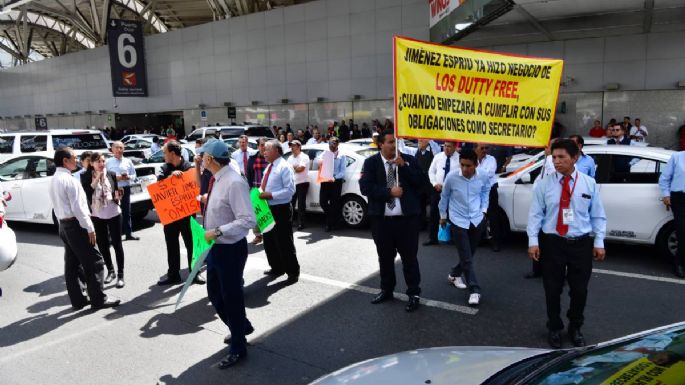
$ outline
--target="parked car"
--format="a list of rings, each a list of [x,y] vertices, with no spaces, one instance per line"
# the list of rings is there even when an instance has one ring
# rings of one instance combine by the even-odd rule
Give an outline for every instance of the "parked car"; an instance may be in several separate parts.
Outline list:
[[[0,271],[5,270],[12,266],[16,260],[17,254],[16,236],[12,230],[7,224],[4,219],[5,215],[5,210],[8,200],[9,202],[12,198],[11,194],[0,189]]]
[[[224,139],[224,141],[231,149],[235,150],[239,149],[239,138],[230,138],[228,139]],[[255,150],[259,149],[258,148],[258,138],[256,137],[250,137],[252,138],[248,138],[248,148]]]
[[[124,144],[124,156],[132,158],[144,159],[148,158],[151,154],[152,139],[144,138],[132,138]]]
[[[110,147],[103,133],[97,130],[78,130],[56,129],[55,130],[5,133],[0,134],[0,162],[19,155],[40,153],[41,154],[51,154],[56,149],[61,146],[68,146],[74,149],[77,155],[87,150],[109,152]]]
[[[314,381],[311,385],[375,385],[379,384],[410,385],[419,384],[448,385],[567,385],[652,384],[685,385],[685,323],[682,322],[623,337],[588,347],[565,350],[553,350],[525,348],[487,347],[440,347],[402,352],[360,362],[341,369]]]
[[[160,150],[150,156],[146,159],[142,160],[139,165],[135,165],[136,171],[138,177],[150,177],[143,185],[143,189],[146,190],[148,184],[156,182],[156,176],[161,167],[164,163],[164,157],[163,150]],[[182,146],[184,153],[188,158],[188,161],[192,163],[195,155],[194,150],[194,144],[184,144]]]
[[[187,143],[193,143],[195,140],[207,137],[213,137],[218,129],[221,134],[221,139],[236,138],[242,135],[244,135],[255,137],[260,137],[275,138],[275,135],[270,127],[258,125],[230,125],[228,126],[218,126],[202,127],[195,130],[186,137]]]
[[[654,147],[594,145],[585,147],[583,151],[594,159],[597,165],[595,180],[599,186],[601,198],[607,215],[606,239],[626,243],[655,245],[659,252],[666,257],[672,257],[677,249],[677,243],[672,212],[667,210],[660,200],[661,195],[658,186],[658,177],[673,151]],[[533,157],[518,170],[500,175],[498,182],[499,204],[505,219],[503,224],[513,231],[526,231],[529,209],[531,204],[534,182],[541,173],[545,159],[544,152]],[[618,165],[629,165],[629,170],[622,171]]]
[[[138,139],[144,139],[150,142],[151,143],[154,137],[157,137],[161,139],[159,140],[164,140],[164,138],[166,138],[156,134],[130,134],[132,135],[127,135],[123,137],[122,137],[120,141],[125,144],[129,142],[130,141]]]
[[[56,169],[52,156],[36,154],[14,157],[0,164],[0,190],[9,192],[13,198],[6,206],[5,219],[9,221],[19,221],[37,223],[58,224],[53,212],[53,207],[48,195],[48,191],[50,180]],[[150,177],[139,177],[131,183],[131,207],[132,217],[136,220],[143,219],[152,206],[150,197],[143,185],[151,183]]]
[[[377,153],[378,149],[351,145],[341,144],[339,147],[340,154],[347,156],[347,163],[344,182],[342,187],[341,200],[341,210],[342,218],[346,225],[355,228],[363,227],[367,221],[367,201],[366,197],[362,195],[359,186],[359,182],[364,160],[370,156]],[[311,161],[310,169],[308,171],[310,183],[307,198],[307,211],[312,212],[324,212],[321,208],[319,199],[320,187],[317,181],[319,166],[319,161],[324,151],[329,148],[327,144],[315,144],[302,146],[302,151],[308,155]],[[286,159],[290,157],[292,153],[288,152],[283,155]]]

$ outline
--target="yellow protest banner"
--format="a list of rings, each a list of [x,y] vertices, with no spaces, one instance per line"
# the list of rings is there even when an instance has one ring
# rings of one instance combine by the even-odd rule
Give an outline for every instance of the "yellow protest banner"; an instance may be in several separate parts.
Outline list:
[[[396,36],[394,40],[394,65],[395,87],[394,92],[396,132],[397,137],[463,141],[534,147],[543,147],[548,143],[554,118],[563,66],[563,60],[526,57],[439,45]]]

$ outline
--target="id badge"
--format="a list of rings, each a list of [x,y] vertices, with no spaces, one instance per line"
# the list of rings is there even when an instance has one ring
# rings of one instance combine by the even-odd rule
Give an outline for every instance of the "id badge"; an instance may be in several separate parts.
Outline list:
[[[573,210],[569,208],[566,208],[562,210],[562,222],[564,225],[568,225],[574,223],[574,214]]]

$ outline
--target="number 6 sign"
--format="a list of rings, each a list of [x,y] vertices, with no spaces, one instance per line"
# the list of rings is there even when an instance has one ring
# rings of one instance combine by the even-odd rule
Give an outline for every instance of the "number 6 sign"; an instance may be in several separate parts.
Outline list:
[[[144,55],[144,50],[143,27],[141,23],[133,21],[111,19],[108,25],[108,32],[107,36],[110,55],[113,96],[118,97],[144,97],[148,96]]]

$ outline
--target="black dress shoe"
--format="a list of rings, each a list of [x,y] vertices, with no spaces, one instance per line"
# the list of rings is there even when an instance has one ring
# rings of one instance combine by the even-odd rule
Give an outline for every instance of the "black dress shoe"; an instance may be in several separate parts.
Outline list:
[[[549,331],[548,338],[548,342],[551,348],[558,349],[562,346],[561,332],[557,330],[558,331]]]
[[[111,270],[105,278],[104,281],[105,284],[109,284],[110,283],[116,279],[116,274],[112,271]]]
[[[569,328],[568,333],[568,335],[570,339],[574,346],[579,347],[581,347],[586,346],[586,342],[584,337],[580,330],[580,329],[573,328]]]
[[[160,286],[172,285],[179,284],[183,282],[180,276],[175,277],[171,277],[167,276],[166,278],[163,278],[159,280],[157,284]]]
[[[541,274],[533,272],[530,272],[524,275],[525,280],[526,279],[533,279],[541,277]]]
[[[423,246],[428,246],[437,245],[440,243],[434,240],[428,240],[430,241],[423,242]]]
[[[107,299],[106,301],[99,305],[91,305],[91,309],[97,310],[107,308],[113,308],[119,306],[121,302],[121,300],[115,300]]]
[[[297,227],[298,232],[300,230],[302,230],[306,227],[302,224],[299,224]]]
[[[194,284],[202,285],[206,284],[206,282],[205,278],[204,278],[198,274],[199,275],[196,275],[192,282]]]
[[[285,274],[285,272],[277,271],[273,269],[268,269],[263,272],[264,275],[267,275],[275,277],[281,276],[281,275]]]
[[[297,275],[288,275],[288,277],[286,281],[285,280],[286,285],[291,285],[298,282],[299,280],[299,274]]]
[[[379,304],[386,301],[394,299],[393,293],[388,291],[383,291],[383,289],[380,293],[375,296],[371,302],[373,304]]]
[[[77,305],[72,305],[72,308],[75,310],[80,310],[84,308],[85,306],[90,305],[90,301],[86,301],[85,303]]]
[[[248,325],[248,326],[245,331],[245,336],[249,335],[253,333],[255,329],[254,328],[252,325]],[[232,338],[232,337],[233,336],[229,335],[224,338],[224,343],[227,344],[231,344]]]
[[[140,238],[136,236],[130,235],[129,235],[125,237],[125,240],[128,241],[136,241],[140,240]]]
[[[677,265],[675,268],[674,272],[677,277],[681,278],[685,278],[685,270],[682,265]]]
[[[247,353],[246,351],[242,353],[232,353],[227,356],[221,361],[219,365],[219,369],[226,369],[233,366],[247,357]]]
[[[405,311],[409,312],[413,312],[418,309],[418,308],[420,304],[420,300],[419,296],[409,296],[408,304],[406,305],[405,310]]]

